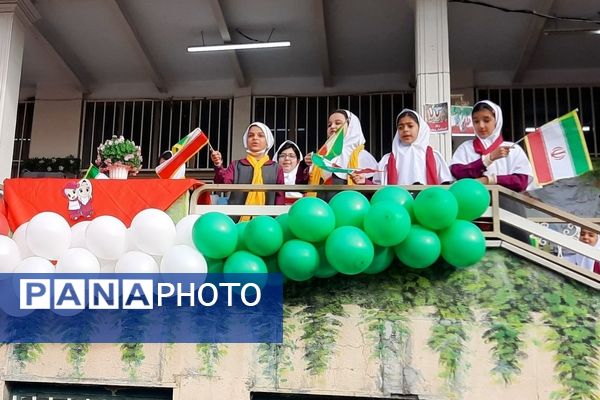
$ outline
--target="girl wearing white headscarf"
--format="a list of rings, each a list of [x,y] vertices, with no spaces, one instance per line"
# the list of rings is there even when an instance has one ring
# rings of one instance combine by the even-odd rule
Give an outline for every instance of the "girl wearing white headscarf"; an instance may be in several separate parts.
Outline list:
[[[488,100],[483,100],[475,104],[472,113],[473,124],[476,132],[476,139],[462,143],[455,152],[452,159],[450,169],[452,173],[457,179],[470,178],[475,178],[486,184],[497,184],[518,192],[533,188],[533,175],[530,163],[522,148],[511,142],[504,141],[501,133],[503,121],[502,112],[499,106]]]
[[[337,156],[331,159],[332,163],[341,168],[347,168],[376,169],[377,163],[375,159],[369,152],[364,149],[365,139],[360,122],[357,116],[349,111],[340,109],[333,112],[330,116],[328,122],[328,141],[319,149],[318,153],[324,155],[328,153],[332,148],[340,128],[342,128],[343,145],[341,150]],[[338,172],[332,174],[317,167],[312,164],[312,153],[305,156],[305,161],[310,168],[310,171],[305,171],[311,175],[307,179],[309,184],[345,184],[351,185],[363,182],[353,182],[357,175]],[[368,178],[372,177],[373,173],[369,174],[363,174]]]
[[[285,185],[296,185],[297,182],[301,164],[304,164],[302,160],[302,154],[298,146],[292,140],[285,140],[279,147],[275,153],[274,158],[282,168],[284,176]],[[285,203],[290,204],[303,196],[302,192],[285,192]]]
[[[445,161],[440,153],[434,150],[429,146],[430,132],[429,126],[418,113],[409,109],[403,109],[396,118],[397,129],[392,144],[392,152],[384,155],[377,168],[380,172],[376,174],[373,180],[374,184],[389,185],[406,185],[419,184],[436,185],[454,180]]]
[[[600,262],[594,259],[590,258],[578,253],[565,257],[565,258],[575,264],[587,270],[595,273],[600,274]],[[600,249],[600,242],[599,238],[598,233],[592,231],[585,228],[582,228],[579,235],[579,241],[588,245],[595,247],[596,249]]]
[[[328,125],[328,140],[317,152],[323,156],[334,150],[338,155],[329,160],[335,165],[341,168],[371,169],[376,171],[377,161],[368,151],[364,150],[365,139],[359,118],[349,111],[340,109],[335,111],[329,116]],[[316,185],[322,184],[329,185],[346,185],[365,184],[375,173],[360,174],[356,173],[350,174],[338,172],[333,173],[323,170],[312,164],[312,153],[305,156],[305,161],[308,167],[304,171],[304,175],[300,182]],[[319,193],[319,197],[327,201],[336,193],[334,192]],[[338,153],[336,147],[340,133],[344,142],[341,149]]]
[[[215,166],[215,173],[214,182],[225,184],[284,184],[283,171],[279,165],[271,160],[267,154],[274,144],[274,138],[272,132],[265,124],[258,122],[253,122],[246,130],[243,136],[243,144],[248,154],[246,158],[232,161],[227,168],[223,168],[222,154],[216,150],[211,153],[211,158]],[[266,205],[279,204],[284,204],[283,192],[232,192],[229,198],[228,204]]]

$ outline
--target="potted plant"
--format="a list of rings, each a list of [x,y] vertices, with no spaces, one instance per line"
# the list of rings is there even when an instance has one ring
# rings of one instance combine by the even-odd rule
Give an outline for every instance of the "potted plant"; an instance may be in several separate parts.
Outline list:
[[[80,171],[81,160],[71,155],[67,157],[37,157],[24,160],[20,167],[24,175],[25,176],[35,176],[33,174],[38,174],[36,176],[50,176],[73,177],[77,177]]]
[[[126,139],[122,136],[114,136],[106,141],[97,148],[97,157],[94,163],[100,168],[101,172],[108,172],[110,179],[127,179],[129,173],[136,175],[141,168],[142,161],[141,148],[135,144],[132,140]]]

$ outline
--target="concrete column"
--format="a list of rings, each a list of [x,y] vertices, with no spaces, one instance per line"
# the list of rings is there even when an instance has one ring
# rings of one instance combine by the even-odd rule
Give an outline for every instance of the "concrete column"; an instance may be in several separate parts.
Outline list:
[[[39,14],[28,0],[0,0],[0,182],[6,178],[10,178],[12,165],[16,120],[21,76],[21,72],[26,28],[39,18]]]
[[[232,158],[224,161],[228,163],[236,159],[245,158],[247,155],[243,146],[242,140],[242,136],[249,123],[251,122],[252,97],[250,87],[238,88],[234,93],[233,108],[231,150]],[[225,149],[221,149],[221,153],[225,155]]]
[[[450,106],[450,78],[448,32],[447,0],[416,0],[415,5],[415,17],[416,93],[417,112],[424,114],[424,104],[447,102]],[[452,144],[450,133],[446,134],[433,134],[430,145],[441,153],[448,160],[452,157]]]

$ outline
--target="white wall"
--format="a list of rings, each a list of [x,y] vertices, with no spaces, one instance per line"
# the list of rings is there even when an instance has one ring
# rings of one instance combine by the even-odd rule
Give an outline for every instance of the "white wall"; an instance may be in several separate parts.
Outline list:
[[[79,137],[82,107],[82,94],[66,87],[55,87],[48,86],[37,88],[32,129],[32,135],[29,157],[40,157],[51,156],[62,157],[70,155],[78,156],[79,146]]]

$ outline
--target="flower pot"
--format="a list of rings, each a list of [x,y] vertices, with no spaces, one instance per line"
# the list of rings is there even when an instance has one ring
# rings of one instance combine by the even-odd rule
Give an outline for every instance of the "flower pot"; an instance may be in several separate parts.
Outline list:
[[[108,168],[108,170],[110,179],[127,179],[128,177],[129,169],[131,169],[127,166],[119,165],[113,165]]]

